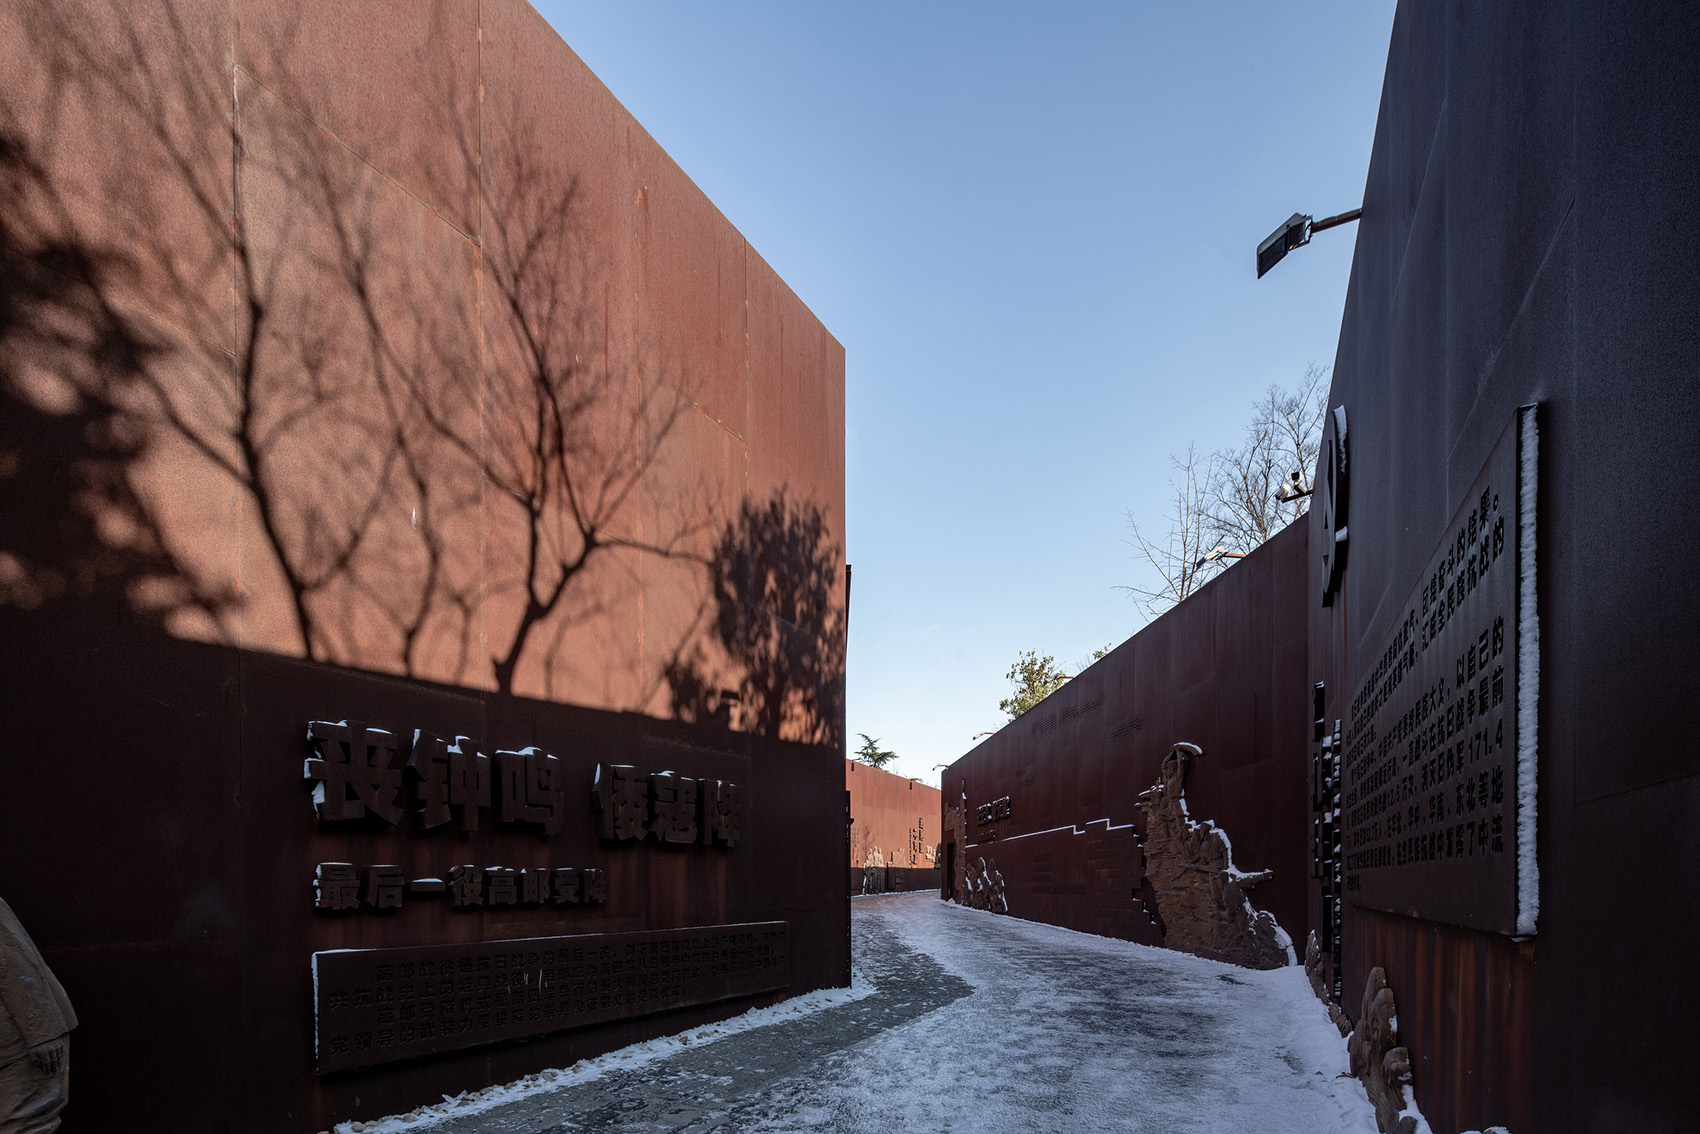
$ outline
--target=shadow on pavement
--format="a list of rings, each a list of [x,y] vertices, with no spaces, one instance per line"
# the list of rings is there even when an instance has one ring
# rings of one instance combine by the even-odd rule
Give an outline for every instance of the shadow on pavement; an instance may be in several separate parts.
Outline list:
[[[857,974],[877,990],[864,998],[788,1021],[715,1040],[637,1069],[612,1071],[592,1082],[517,1101],[512,1106],[432,1127],[442,1134],[571,1134],[575,1132],[618,1131],[633,1134],[743,1130],[746,1110],[760,1102],[772,1084],[795,1077],[812,1078],[823,1073],[822,1065],[836,1058],[854,1058],[850,1050],[867,1039],[950,1004],[974,991],[969,983],[945,971],[934,959],[911,948],[877,918],[859,917],[852,922]]]

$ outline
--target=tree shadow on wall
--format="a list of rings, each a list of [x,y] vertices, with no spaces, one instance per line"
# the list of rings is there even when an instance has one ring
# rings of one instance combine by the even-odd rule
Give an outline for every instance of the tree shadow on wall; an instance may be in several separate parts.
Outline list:
[[[485,107],[484,119],[447,127],[450,146],[486,171],[475,238],[453,227],[226,56],[221,21],[191,4],[131,5],[115,0],[24,0],[0,16],[0,36],[24,42],[0,92],[0,161],[6,180],[0,379],[0,605],[27,606],[99,594],[183,637],[228,642],[349,666],[556,698],[579,694],[548,665],[570,633],[601,616],[634,557],[703,561],[703,544],[725,521],[707,488],[678,484],[661,500],[647,479],[691,401],[681,373],[656,357],[606,351],[604,268],[575,178],[538,166],[524,108]],[[257,66],[274,81],[296,62],[281,49]]]
[[[818,506],[792,502],[783,491],[763,504],[747,501],[719,538],[710,565],[713,639],[743,678],[737,691],[718,688],[712,663],[699,645],[672,660],[665,671],[675,716],[691,723],[718,719],[767,737],[843,747],[845,611],[837,599],[843,560]]]
[[[108,299],[97,281],[123,268],[120,256],[63,239],[10,207],[0,209],[0,606],[32,610],[67,600],[89,604],[109,614],[126,611],[144,622],[158,624],[169,610],[191,606],[212,615],[231,606],[234,594],[199,584],[174,557],[150,510],[131,488],[125,470],[148,455],[149,437],[133,423],[125,403],[138,379],[163,351],[155,335]],[[0,201],[32,201],[50,216],[60,212],[42,174],[18,136],[0,124]]]

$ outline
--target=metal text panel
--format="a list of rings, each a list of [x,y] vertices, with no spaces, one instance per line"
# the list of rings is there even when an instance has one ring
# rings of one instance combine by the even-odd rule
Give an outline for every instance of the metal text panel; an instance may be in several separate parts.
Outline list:
[[[330,951],[313,954],[318,1073],[355,1069],[776,990],[789,985],[788,923],[776,921],[656,931],[527,938],[454,945]]]
[[[1403,616],[1369,666],[1349,705],[1343,741],[1340,823],[1346,897],[1355,904],[1488,931],[1513,933],[1517,911],[1517,787],[1520,572],[1520,501],[1519,414],[1502,435],[1403,609]]]

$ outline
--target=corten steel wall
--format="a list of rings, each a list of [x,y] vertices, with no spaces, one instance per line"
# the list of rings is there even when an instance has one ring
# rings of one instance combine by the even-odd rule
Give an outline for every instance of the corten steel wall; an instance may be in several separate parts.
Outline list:
[[[792,923],[790,991],[847,981],[843,761],[843,349],[551,30],[521,0],[251,3],[247,0],[31,0],[0,9],[0,589],[5,642],[0,860],[10,864],[5,893],[79,1007],[68,1130],[304,1130],[417,1103],[740,1008],[730,1003],[314,1084],[308,963],[314,949],[673,927],[775,917]],[[496,826],[473,836],[317,824],[301,778],[307,720],[347,717],[410,737],[409,728],[479,736],[485,752],[540,743],[563,760],[569,826],[552,841]],[[477,913],[411,899],[396,913],[313,913],[312,863],[397,861],[430,875],[456,864],[604,867],[610,900],[598,909]],[[601,843],[589,834],[585,777],[598,761],[749,781],[742,845],[686,850]]]
[[[316,1131],[348,1118],[374,1118],[684,1028],[784,996],[847,982],[840,753],[702,726],[444,687],[169,638],[109,620],[0,612],[9,745],[4,856],[19,915],[67,989],[82,1021],[72,1040],[72,1097],[66,1131]],[[563,1031],[538,1039],[319,1077],[314,1074],[313,952],[769,921],[788,922],[790,969],[785,992]],[[537,744],[564,762],[566,828],[554,838],[497,824],[487,810],[475,835],[421,828],[416,820],[319,824],[301,778],[307,716],[360,719],[406,738],[413,727],[485,737],[486,751]],[[601,868],[608,874],[606,903],[454,909],[447,898],[407,893],[399,910],[314,911],[314,865],[328,861],[374,864],[400,864],[407,878],[444,877],[454,865]],[[745,800],[740,842],[731,848],[612,844],[598,839],[590,784],[596,762],[736,781]]]
[[[1345,1008],[1355,1016],[1368,968],[1383,965],[1398,1003],[1399,1041],[1412,1049],[1416,1096],[1438,1134],[1502,1123],[1517,1131],[1692,1130],[1688,1082],[1700,1045],[1692,1020],[1700,973],[1684,962],[1700,924],[1687,880],[1700,860],[1700,751],[1691,716],[1700,694],[1700,598],[1691,567],[1700,555],[1700,292],[1691,252],[1700,242],[1700,22],[1691,3],[1529,5],[1401,3],[1397,14],[1330,397],[1348,410],[1351,445],[1350,554],[1339,599],[1324,611],[1320,561],[1310,571],[1314,679],[1328,683],[1327,718],[1348,718],[1350,700],[1516,406],[1537,402],[1540,432],[1537,572],[1540,639],[1538,786],[1539,924],[1528,941],[1345,905],[1343,941]]]
[[[142,9],[116,0],[27,0],[0,11],[0,117],[13,287],[20,299],[7,329],[14,428],[86,415],[79,456],[101,462],[100,517],[56,538],[104,541],[108,558],[57,573],[103,579],[129,572],[128,600],[178,636],[483,689],[658,715],[723,713],[734,689],[739,721],[802,740],[830,739],[843,705],[830,655],[843,649],[843,349],[524,0],[331,3],[176,0]],[[70,587],[29,565],[76,548],[19,546],[6,576],[20,603]],[[776,594],[764,619],[718,618],[716,598]]]
[[[1305,669],[1307,527],[1294,523],[944,771],[941,782],[947,865],[953,853],[958,870],[983,858],[1003,875],[1010,914],[1094,933],[1161,945],[1161,935],[1134,892],[1142,886],[1143,860],[1136,836],[1139,794],[1156,782],[1162,760],[1176,741],[1195,743],[1204,750],[1188,776],[1186,795],[1192,816],[1216,821],[1231,837],[1236,865],[1245,870],[1272,869],[1274,876],[1251,891],[1255,907],[1269,910],[1297,941],[1306,922],[1310,827],[1305,743],[1309,706]],[[1010,815],[988,826],[975,822],[978,807],[1007,796]]]
[[[849,883],[851,893],[863,892],[864,869],[874,851],[884,868],[885,889],[891,890],[937,889],[940,879],[934,857],[940,836],[937,825],[941,803],[939,789],[851,760],[845,760],[845,785],[850,798],[851,839]]]

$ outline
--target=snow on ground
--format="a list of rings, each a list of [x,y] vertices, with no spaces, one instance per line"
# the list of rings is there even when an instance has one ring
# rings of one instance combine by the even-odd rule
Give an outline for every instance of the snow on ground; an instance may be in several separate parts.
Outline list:
[[[1298,967],[1262,972],[950,905],[927,893],[864,899],[853,904],[856,986],[817,994],[676,1036],[660,1039],[404,1118],[338,1126],[339,1134],[429,1130],[433,1134],[566,1134],[571,1131],[951,1131],[993,1134],[1092,1129],[1177,1134],[1257,1130],[1262,1134],[1374,1134],[1374,1115],[1358,1082],[1346,1077],[1345,1047]]]
[[[973,994],[870,1040],[826,1075],[786,1084],[761,1108],[762,1120],[743,1129],[1006,1131],[1090,1129],[1211,1132],[1255,1129],[1266,1134],[1374,1131],[1373,1112],[1356,1081],[1336,1077],[1347,1070],[1344,1046],[1298,967],[1260,973],[1170,952],[966,909],[923,897],[903,897],[857,911],[862,918],[876,918],[900,940],[975,987]],[[811,1116],[826,1117],[820,1124],[793,1122]]]
[[[474,1091],[465,1091],[407,1113],[365,1122],[349,1121],[337,1124],[331,1134],[399,1134],[442,1130],[447,1121],[469,1119],[531,1099],[590,1084],[614,1073],[636,1073],[693,1045],[703,1045],[744,1032],[805,1017],[823,1009],[850,1003],[874,993],[873,987],[853,976],[851,988],[818,990],[774,1005],[755,1009],[715,1023],[624,1047],[559,1069],[547,1069],[513,1082]]]

